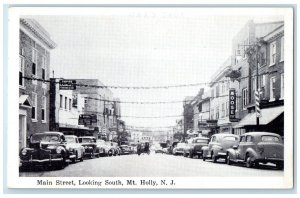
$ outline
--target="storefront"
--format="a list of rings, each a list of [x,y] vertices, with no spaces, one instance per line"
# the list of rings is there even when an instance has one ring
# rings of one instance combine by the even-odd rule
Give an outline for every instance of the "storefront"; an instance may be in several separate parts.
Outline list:
[[[278,106],[280,107],[276,107],[261,109],[261,117],[259,117],[259,125],[257,125],[256,120],[256,113],[250,113],[243,118],[235,127],[234,125],[234,130],[236,134],[241,133],[256,131],[264,131],[276,133],[282,136],[284,136],[284,106]]]

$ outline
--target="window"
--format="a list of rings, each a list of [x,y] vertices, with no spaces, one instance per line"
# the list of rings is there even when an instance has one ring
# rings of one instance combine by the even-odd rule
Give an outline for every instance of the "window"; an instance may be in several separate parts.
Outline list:
[[[225,107],[223,102],[222,107],[222,116],[221,114],[222,118],[225,117]]]
[[[241,142],[245,142],[246,138],[245,136],[241,136],[240,141]]]
[[[217,106],[216,109],[216,119],[219,119],[219,106]]]
[[[24,77],[23,79],[24,75],[25,61],[23,56],[19,56],[19,84],[20,86],[24,86]]]
[[[32,64],[33,62],[32,67],[32,74],[35,75],[36,75],[36,71],[37,59],[37,52],[33,47],[32,50]]]
[[[242,104],[243,109],[245,109],[248,103],[248,89],[246,88],[245,87],[242,91],[242,100],[243,104],[242,102],[243,106]]]
[[[262,142],[280,142],[279,138],[275,136],[271,136],[267,135],[269,136],[262,136],[261,139]]]
[[[246,142],[253,142],[253,137],[248,135],[247,137],[246,135]]]
[[[42,72],[42,79],[45,80],[46,80],[46,58],[44,55],[42,58],[42,66],[41,64]]]
[[[284,73],[282,73],[281,76],[281,93],[280,91],[281,95],[280,98],[283,99],[284,97]]]
[[[44,121],[45,123],[46,119],[46,98],[44,95],[42,98],[42,121]]]
[[[72,103],[71,99],[69,99],[69,111],[71,111]]]
[[[64,107],[66,111],[68,108],[67,102],[67,100],[68,102],[67,97],[65,97],[65,103]]]
[[[33,92],[32,95],[32,116],[31,116],[33,120],[37,120],[37,94]]]
[[[271,43],[270,46],[270,66],[275,64],[276,62],[276,41],[275,41]]]
[[[281,37],[281,57],[280,55],[281,59],[279,60],[283,61],[284,59],[284,37]]]
[[[63,108],[63,97],[60,93],[60,108]]]
[[[270,99],[271,101],[275,100],[275,87],[276,77],[274,76],[275,77],[271,77],[270,80]]]
[[[225,115],[226,113],[226,118],[229,114],[229,102],[227,100],[226,105],[226,112]]]
[[[217,85],[216,88],[216,97],[220,96],[219,95],[219,85]]]
[[[215,119],[214,118],[214,109],[211,109],[211,120]]]

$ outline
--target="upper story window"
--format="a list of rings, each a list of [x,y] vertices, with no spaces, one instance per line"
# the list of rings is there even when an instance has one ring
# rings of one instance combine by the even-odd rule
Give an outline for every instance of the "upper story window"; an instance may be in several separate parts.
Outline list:
[[[284,59],[284,37],[285,36],[281,37],[281,53],[280,58],[281,56],[280,60],[283,61]]]
[[[284,97],[284,73],[282,73],[281,76],[281,90],[280,94],[281,92],[281,97],[279,98],[283,99]]]
[[[23,87],[25,86],[24,81],[24,77],[23,79],[25,72],[25,60],[23,56],[19,56],[19,86]]]
[[[32,64],[33,62],[32,67],[32,74],[35,75],[36,75],[36,71],[37,59],[37,50],[33,48],[32,49]]]
[[[243,105],[242,106],[244,110],[248,104],[248,88],[244,88],[242,91],[242,97]]]
[[[225,106],[226,110],[225,114],[226,118],[229,114],[229,102],[227,101]]]
[[[223,102],[222,107],[222,115],[221,113],[222,118],[225,117],[225,104]]]
[[[216,109],[216,119],[219,119],[219,106],[217,106]]]
[[[276,62],[276,41],[275,41],[271,43],[270,46],[270,66],[275,64]]]
[[[274,76],[270,78],[270,101],[276,100],[275,99],[275,89],[276,77]]]
[[[214,109],[211,109],[211,116],[210,114],[211,120],[214,120]]]
[[[72,105],[72,101],[73,100],[69,99],[69,111],[71,111]]]
[[[42,62],[41,66],[42,70],[42,79],[45,80],[46,80],[46,58],[44,55],[42,58]]]
[[[60,93],[60,108],[63,108],[63,97]]]
[[[68,108],[67,101],[68,103],[67,97],[65,97],[65,102],[64,109],[67,110]]]

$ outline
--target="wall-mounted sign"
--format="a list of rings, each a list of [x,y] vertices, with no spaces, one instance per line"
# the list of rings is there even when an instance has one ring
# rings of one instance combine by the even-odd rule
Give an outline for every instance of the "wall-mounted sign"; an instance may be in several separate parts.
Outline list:
[[[59,83],[59,89],[62,90],[76,90],[76,80],[60,80]]]
[[[78,123],[79,125],[83,125],[88,126],[93,124],[97,124],[97,115],[93,114],[83,114],[79,115],[79,117]]]
[[[230,89],[229,92],[229,120],[232,122],[236,122],[239,120],[236,117],[236,93],[235,89]]]

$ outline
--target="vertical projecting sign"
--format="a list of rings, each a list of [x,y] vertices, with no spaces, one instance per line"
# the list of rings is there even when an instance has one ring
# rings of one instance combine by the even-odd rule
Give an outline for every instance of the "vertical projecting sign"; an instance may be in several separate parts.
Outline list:
[[[235,114],[236,108],[236,93],[235,89],[230,89],[229,92],[229,120],[232,122],[236,122],[239,120],[236,117],[236,112]]]

